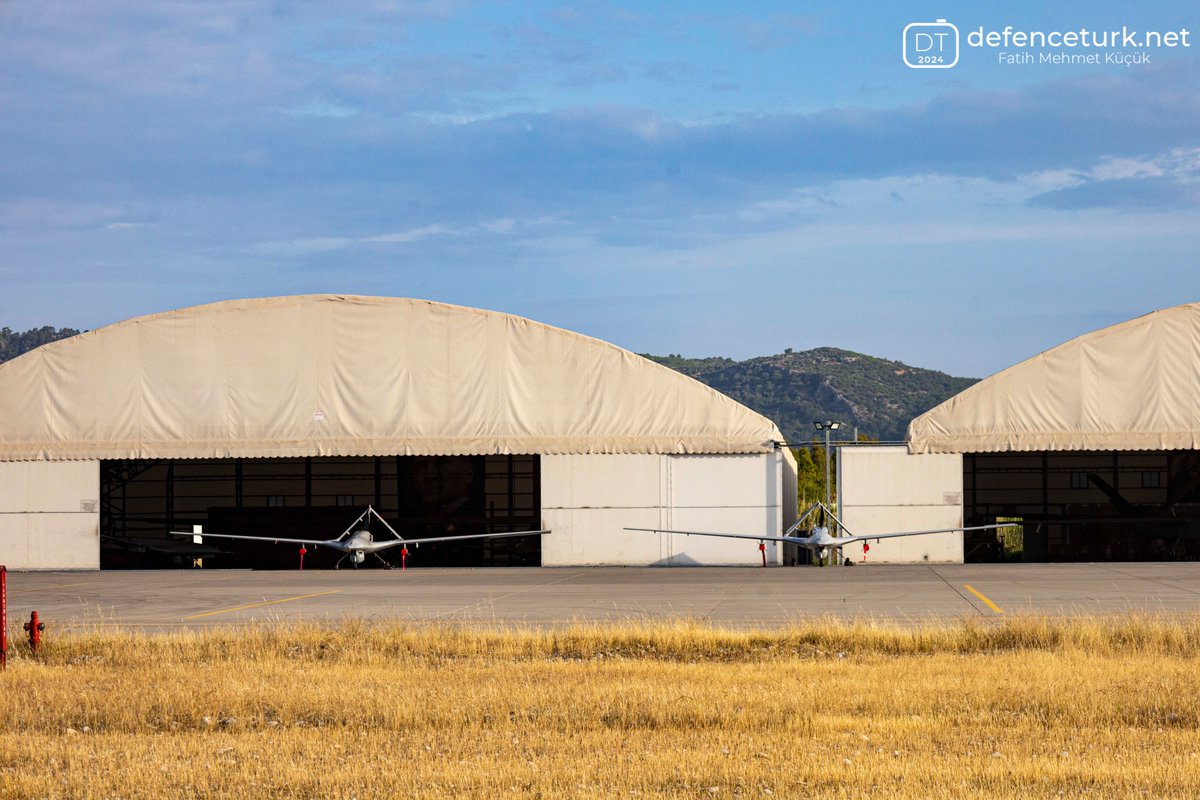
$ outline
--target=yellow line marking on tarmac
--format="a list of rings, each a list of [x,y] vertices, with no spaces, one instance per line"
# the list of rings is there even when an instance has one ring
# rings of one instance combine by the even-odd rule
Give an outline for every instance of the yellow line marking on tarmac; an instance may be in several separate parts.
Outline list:
[[[964,584],[964,588],[980,600],[993,611],[998,614],[1004,614],[1004,611],[988,598],[970,585]]]
[[[191,615],[183,618],[185,621],[207,617],[215,615],[294,601],[338,593],[343,589],[335,589],[316,593],[308,594],[249,604]]]

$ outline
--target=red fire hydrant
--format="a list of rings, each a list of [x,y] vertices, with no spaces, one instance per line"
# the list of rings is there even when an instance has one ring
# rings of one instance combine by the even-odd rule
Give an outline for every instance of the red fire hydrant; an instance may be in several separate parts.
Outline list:
[[[45,624],[39,621],[37,612],[32,610],[30,621],[24,624],[24,630],[28,632],[31,651],[35,654],[37,653],[41,639],[41,632],[45,630]]]

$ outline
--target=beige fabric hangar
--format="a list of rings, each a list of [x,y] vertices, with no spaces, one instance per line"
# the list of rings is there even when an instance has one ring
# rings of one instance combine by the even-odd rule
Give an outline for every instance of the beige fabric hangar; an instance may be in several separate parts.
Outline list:
[[[1200,450],[1200,303],[1191,303],[1159,311],[1079,337],[1011,367],[971,387],[911,422],[908,437],[910,453],[935,453],[1097,450]]]
[[[951,458],[963,483],[954,487],[944,477],[936,487],[948,501],[962,496],[961,517],[966,526],[1017,518],[1026,522],[1020,552],[1006,551],[991,531],[965,535],[964,560],[1090,561],[1200,560],[1200,303],[1191,303],[1154,312],[1074,339],[991,376],[912,421],[909,428],[908,458],[891,454],[892,472],[923,473]],[[870,470],[858,482],[876,489],[889,483]],[[865,489],[856,493],[866,505],[873,499]]]
[[[394,521],[419,533],[552,529],[531,561],[495,559],[507,540],[489,540],[489,554],[464,563],[598,564],[755,563],[757,550],[721,540],[683,541],[621,530],[625,526],[705,527],[777,534],[794,515],[795,467],[774,423],[704,385],[608,343],[515,316],[412,299],[320,295],[230,301],[137,318],[48,345],[0,366],[0,562],[14,568],[95,568],[102,539],[126,552],[140,548],[167,552],[167,529],[199,524],[291,530],[319,518],[332,526],[337,506],[381,505]],[[344,525],[316,537],[334,537]]]

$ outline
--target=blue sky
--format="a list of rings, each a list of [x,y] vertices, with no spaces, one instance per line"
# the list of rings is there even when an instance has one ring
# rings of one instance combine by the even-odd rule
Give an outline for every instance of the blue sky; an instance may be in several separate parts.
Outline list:
[[[1080,333],[1200,296],[1200,45],[1097,49],[1146,54],[1150,63],[1063,65],[1037,62],[1004,63],[998,49],[967,46],[970,31],[1186,30],[1200,37],[1200,11],[1194,3],[779,3],[479,3],[439,0],[340,2],[9,0],[0,12],[0,325],[97,327],[131,316],[234,297],[326,292],[420,297],[511,312],[609,340],[636,351],[743,357],[830,344],[964,375],[984,376]],[[943,18],[960,31],[959,63],[951,69],[910,69],[901,61],[904,26]]]

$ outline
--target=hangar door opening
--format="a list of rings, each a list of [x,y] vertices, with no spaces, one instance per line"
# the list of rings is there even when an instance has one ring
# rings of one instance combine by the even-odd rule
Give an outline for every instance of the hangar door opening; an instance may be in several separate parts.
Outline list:
[[[170,537],[169,531],[189,531],[201,524],[206,532],[325,540],[339,535],[371,504],[405,539],[539,529],[541,525],[539,458],[534,455],[491,456],[275,458],[259,459],[117,460],[101,461],[100,492],[101,568],[163,568],[182,567],[296,569],[299,561],[298,546],[209,538],[198,548],[186,537]],[[408,566],[540,566],[541,536],[429,544],[409,549]],[[308,548],[304,568],[332,567],[341,554],[327,548]],[[377,539],[391,536],[377,521],[369,527]],[[398,548],[383,553],[399,567]],[[374,558],[362,565],[382,567]]]
[[[964,543],[966,561],[1089,562],[1114,561],[1200,561],[1200,451],[1077,451],[969,454],[963,456],[965,525],[976,525],[1017,520],[1024,522],[1023,529],[967,532]]]

